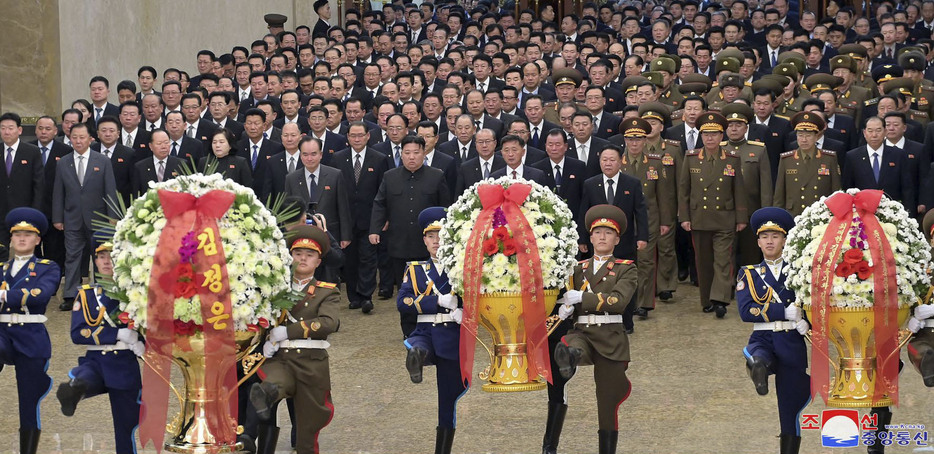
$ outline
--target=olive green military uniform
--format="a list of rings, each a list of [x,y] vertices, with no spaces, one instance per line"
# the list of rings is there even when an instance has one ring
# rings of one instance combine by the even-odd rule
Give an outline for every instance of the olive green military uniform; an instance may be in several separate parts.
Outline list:
[[[697,273],[702,305],[706,308],[711,306],[713,301],[727,305],[732,298],[733,270],[732,252],[737,224],[748,223],[748,215],[741,160],[737,154],[721,148],[711,153],[701,149],[687,151],[679,177],[679,221],[689,222],[696,256]],[[703,135],[704,119],[712,114],[704,114],[698,122]],[[720,117],[724,126],[727,122]]]
[[[818,149],[811,152],[796,150],[783,153],[779,164],[773,205],[784,209],[796,216],[802,213],[804,209],[818,200],[823,196],[827,196],[841,188],[840,179],[840,172],[835,152]]]
[[[769,159],[763,142],[743,140],[739,142],[727,141],[720,144],[723,148],[736,154],[740,157],[743,177],[747,196],[746,200],[748,212],[754,212],[760,208],[772,205],[773,189]],[[744,265],[760,263],[762,259],[761,250],[758,246],[756,235],[752,230],[747,228],[737,234],[738,238],[740,265]]]
[[[587,322],[588,315],[612,315],[621,316],[627,303],[631,300],[637,288],[639,273],[632,260],[622,260],[611,257],[597,268],[593,258],[581,262],[575,267],[570,284],[571,288],[583,291],[582,300],[574,315],[575,327],[563,337],[562,342],[569,347],[579,349],[581,354],[580,365],[593,365],[598,413],[599,430],[618,431],[617,414],[619,405],[630,394],[631,384],[626,376],[630,354],[628,337],[621,322],[600,324]]]
[[[675,233],[678,226],[674,226],[667,233],[658,237],[657,272],[656,284],[657,292],[674,292],[678,287],[677,270],[677,258],[675,250]],[[677,180],[684,157],[679,141],[666,139],[660,139],[657,143],[646,143],[645,153],[658,156],[660,159],[664,174],[674,182],[671,187],[672,209],[673,215],[677,216]]]
[[[855,84],[855,82],[842,94],[838,92],[837,109],[839,113],[847,115],[853,118],[857,125],[861,124],[863,106],[867,100],[873,98],[872,91],[869,89]]]
[[[555,71],[552,77],[555,87],[568,84],[573,85],[576,89],[582,82],[582,76],[580,72],[575,69],[572,68],[568,69],[560,69]],[[544,104],[544,119],[554,124],[561,125],[559,114],[561,99],[550,101]],[[575,100],[573,96],[568,102],[574,102]]]
[[[790,117],[802,110],[802,104],[807,100],[812,98],[809,93],[796,87],[795,90],[795,96],[790,99],[780,101],[779,107],[775,109],[775,113],[783,116]]]
[[[297,433],[296,451],[300,454],[317,453],[317,433],[329,423],[333,415],[333,406],[330,399],[330,382],[328,354],[326,348],[290,348],[284,342],[275,355],[267,360],[261,368],[263,382],[277,385],[280,399],[294,398]],[[312,280],[304,289],[305,297],[288,312],[284,325],[287,329],[288,342],[309,340],[326,341],[329,335],[337,331],[339,324],[340,293],[335,284]]]

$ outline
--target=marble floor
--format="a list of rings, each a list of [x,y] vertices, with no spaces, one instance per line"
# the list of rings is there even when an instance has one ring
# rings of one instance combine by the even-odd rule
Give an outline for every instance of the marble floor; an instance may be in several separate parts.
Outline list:
[[[760,398],[745,373],[742,351],[752,327],[740,320],[733,305],[723,321],[701,312],[696,287],[681,285],[672,304],[660,303],[647,321],[636,320],[636,333],[631,337],[632,357],[629,374],[634,387],[630,398],[620,408],[619,453],[765,453],[778,451],[778,423],[774,393]],[[404,367],[405,354],[394,301],[377,301],[375,312],[367,316],[342,306],[341,331],[330,338],[332,394],[336,410],[333,421],[318,437],[322,453],[416,454],[433,452],[436,421],[436,406],[433,371],[427,369],[425,382],[412,385]],[[528,454],[540,452],[547,398],[545,391],[496,395],[482,391],[478,382],[459,402],[455,454]],[[39,453],[113,453],[112,420],[105,396],[82,401],[74,417],[63,417],[53,391],[41,404],[43,430]],[[570,403],[559,452],[579,454],[597,453],[596,407],[591,369],[583,368],[569,385]],[[924,387],[917,372],[907,366],[901,375],[901,405],[894,410],[893,424],[921,424],[934,429],[934,389]],[[83,350],[69,341],[69,314],[51,310],[47,324],[53,341],[53,356],[49,371],[58,386]],[[13,370],[7,367],[0,375],[0,395],[8,410],[0,412],[0,453],[18,452],[18,427]],[[821,448],[820,430],[805,430],[801,453],[865,452],[865,448],[835,449]],[[288,416],[280,412],[283,429],[278,452],[288,454]],[[934,448],[921,448],[913,444],[886,448],[891,453],[934,452]],[[804,412],[819,414],[826,406],[815,401]],[[486,355],[478,352],[475,372],[486,366]],[[934,445],[934,434],[929,435],[929,444]],[[151,446],[139,452],[154,452]]]

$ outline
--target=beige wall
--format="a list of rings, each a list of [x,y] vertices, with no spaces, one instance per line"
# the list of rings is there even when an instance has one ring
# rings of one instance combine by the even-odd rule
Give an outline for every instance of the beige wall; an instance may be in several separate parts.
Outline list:
[[[36,0],[32,1],[4,0],[0,2],[0,30],[4,30],[0,35],[0,110],[17,112],[25,116],[34,116],[49,112],[54,113],[58,112],[61,94],[61,83],[58,54],[60,29],[57,0]]]

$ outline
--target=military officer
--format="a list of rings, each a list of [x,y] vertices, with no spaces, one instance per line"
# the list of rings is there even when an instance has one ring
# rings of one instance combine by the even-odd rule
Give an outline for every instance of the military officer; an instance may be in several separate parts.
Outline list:
[[[651,71],[663,73],[664,85],[661,89],[661,93],[658,98],[659,102],[673,109],[680,107],[684,99],[684,95],[680,92],[674,84],[680,67],[680,58],[667,55],[663,55],[652,60],[650,67]]]
[[[462,316],[459,297],[451,293],[451,287],[446,274],[437,258],[441,223],[445,216],[445,209],[441,207],[429,207],[419,213],[419,224],[422,229],[425,245],[430,255],[430,260],[409,262],[397,300],[398,311],[416,315],[418,322],[414,332],[403,342],[407,349],[406,366],[413,383],[421,383],[424,365],[435,365],[438,391],[438,419],[435,454],[450,454],[454,437],[456,417],[456,402],[467,390],[466,383],[461,380],[459,360],[459,326]]]
[[[842,113],[853,118],[856,124],[860,124],[862,109],[866,100],[871,99],[873,96],[871,89],[855,84],[858,72],[856,60],[848,55],[837,55],[831,59],[830,67],[834,76],[840,77],[843,81],[836,89],[837,93],[837,105],[838,113]]]
[[[788,232],[795,223],[789,212],[777,207],[765,207],[754,212],[750,222],[751,230],[755,232],[764,260],[759,264],[743,266],[740,270],[736,286],[737,304],[742,321],[753,322],[753,332],[743,352],[746,359],[746,367],[759,395],[766,395],[768,391],[768,376],[774,374],[779,409],[780,431],[780,453],[785,454],[798,454],[801,441],[798,415],[809,402],[810,392],[810,379],[807,373],[807,350],[802,336],[809,330],[809,324],[803,318],[801,309],[796,305],[794,292],[785,287],[786,276],[782,271],[782,252]]]
[[[903,77],[904,71],[900,66],[891,64],[875,66],[872,71],[872,78],[875,82],[878,88],[878,92],[883,95],[889,93],[892,89],[888,83],[894,80]],[[878,103],[881,97],[877,96],[864,102],[864,106],[862,114],[862,119],[867,119],[878,114]]]
[[[789,77],[793,82],[785,85],[783,94],[778,101],[779,105],[775,110],[776,114],[786,117],[791,117],[802,109],[802,104],[805,100],[810,98],[810,94],[805,91],[800,89],[800,74],[796,68],[792,63],[782,63],[773,68],[773,74],[781,75]]]
[[[637,264],[639,272],[639,285],[637,291],[638,306],[634,313],[643,318],[648,318],[648,312],[655,308],[657,262],[656,258],[658,239],[660,235],[668,233],[674,226],[676,215],[676,198],[675,192],[676,176],[673,172],[669,174],[662,162],[661,156],[646,153],[646,137],[652,128],[644,118],[635,117],[624,120],[621,127],[625,138],[626,147],[621,163],[621,171],[641,181],[643,196],[646,202],[648,217],[648,239],[647,246],[637,251]]]
[[[552,76],[555,88],[556,100],[548,102],[544,106],[545,113],[543,118],[547,121],[556,124],[561,124],[558,112],[559,108],[562,104],[575,101],[575,96],[577,89],[583,81],[583,77],[580,71],[572,68],[568,69],[561,69],[555,70]]]
[[[744,83],[741,75],[736,73],[721,73],[718,79],[719,85],[718,84],[719,91],[713,101],[709,105],[709,111],[719,111],[725,106],[733,102],[740,97],[741,92],[744,88]],[[708,94],[708,100],[710,100],[714,93]]]
[[[874,80],[868,70],[869,63],[868,52],[867,48],[859,44],[852,43],[842,45],[838,50],[838,55],[844,55],[848,56],[856,62],[856,69],[853,84],[870,90],[870,98],[879,95],[878,88]]]
[[[594,248],[594,256],[576,265],[569,285],[569,289],[560,301],[559,316],[565,319],[574,315],[574,326],[556,347],[553,354],[561,376],[570,379],[575,373],[578,365],[593,365],[597,399],[599,454],[612,454],[616,452],[618,433],[618,407],[631,393],[631,384],[626,375],[630,358],[628,337],[622,325],[622,312],[636,291],[638,272],[633,261],[613,258],[613,251],[627,225],[626,216],[620,208],[612,205],[596,205],[585,213],[585,224]]]
[[[912,51],[902,54],[899,58],[899,64],[903,69],[904,76],[912,81],[910,100],[911,104],[910,111],[911,118],[919,122],[924,126],[931,120],[934,107],[934,87],[931,82],[923,78],[927,62],[922,54]]]
[[[750,121],[754,121],[754,112],[750,106],[740,103],[735,103],[725,106],[722,112],[728,123],[726,134],[728,140],[721,144],[723,148],[736,154],[740,157],[744,183],[747,197],[746,202],[748,211],[753,211],[772,204],[773,192],[770,161],[764,143],[746,139]],[[740,264],[751,264],[761,262],[761,256],[754,233],[750,228],[737,233]]]
[[[313,274],[329,250],[328,236],[319,228],[312,225],[302,225],[291,230],[290,249],[293,261],[292,289],[304,293],[304,298],[285,314],[282,324],[270,330],[262,351],[268,359],[258,373],[263,381],[252,386],[249,398],[261,422],[258,449],[259,454],[274,452],[279,430],[272,422],[275,416],[277,403],[282,399],[293,398],[295,403],[297,434],[296,451],[300,454],[318,454],[317,438],[319,431],[328,425],[333,415],[333,406],[331,402],[327,336],[338,330],[340,295],[335,284],[317,281]]]
[[[779,164],[774,196],[772,205],[786,209],[796,216],[802,213],[804,209],[824,196],[829,195],[840,188],[840,171],[836,155],[833,151],[817,149],[816,140],[825,128],[825,122],[821,116],[811,112],[800,112],[792,118],[792,127],[795,132],[799,148],[782,154]]]
[[[681,77],[682,82],[678,89],[685,99],[692,97],[697,97],[705,99],[713,84],[710,78],[701,74],[688,74]],[[683,109],[684,101],[680,105],[672,109],[670,119],[673,126],[683,124]]]
[[[102,394],[109,394],[114,427],[115,447],[117,453],[135,453],[134,433],[139,421],[140,404],[138,400],[142,385],[139,365],[136,358],[143,355],[145,348],[137,332],[111,315],[119,311],[119,302],[106,294],[99,284],[81,286],[73,306],[71,326],[71,336],[74,343],[87,346],[87,355],[78,359],[78,366],[70,370],[68,374],[70,381],[59,385],[56,395],[61,404],[62,413],[66,416],[73,416],[80,400]],[[113,275],[113,263],[111,259],[112,244],[97,235],[94,259],[99,274],[109,277]]]
[[[51,342],[44,323],[47,319],[44,314],[49,301],[57,292],[61,277],[61,270],[53,261],[35,258],[34,252],[48,226],[48,221],[43,213],[33,208],[22,207],[10,210],[5,219],[6,225],[10,227],[11,238],[9,247],[12,259],[3,264],[3,280],[0,289],[0,371],[5,364],[14,366],[18,393],[20,428],[20,454],[36,454],[41,431],[40,403],[51,389],[52,379],[46,374],[51,354]]]
[[[723,318],[727,311],[726,307],[732,298],[732,250],[736,233],[745,229],[748,219],[741,158],[735,153],[721,146],[727,121],[721,114],[708,112],[701,115],[697,123],[704,146],[686,153],[684,165],[679,175],[679,204],[678,217],[684,230],[691,233],[695,250],[695,257],[701,300],[704,312],[715,312],[717,318]]]
[[[644,103],[639,108],[639,115],[651,126],[646,137],[645,154],[658,156],[661,161],[661,177],[671,180],[670,194],[667,201],[663,200],[662,204],[671,204],[668,208],[676,218],[677,214],[677,180],[684,157],[684,153],[681,149],[679,140],[662,139],[662,134],[665,129],[665,120],[668,116],[668,107],[660,103]],[[671,300],[673,292],[677,289],[678,283],[677,273],[678,269],[675,248],[675,234],[676,228],[671,228],[665,233],[659,232],[657,247],[658,263],[656,277],[656,289],[660,300],[664,302]],[[700,85],[697,83],[691,83],[680,86],[691,85]]]

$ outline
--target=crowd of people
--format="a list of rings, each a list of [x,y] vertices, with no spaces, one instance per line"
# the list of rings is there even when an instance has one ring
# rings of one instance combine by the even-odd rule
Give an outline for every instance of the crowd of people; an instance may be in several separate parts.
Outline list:
[[[930,172],[934,142],[934,1],[882,1],[863,12],[840,0],[829,0],[825,11],[794,11],[787,0],[638,1],[580,4],[579,14],[562,14],[553,3],[515,11],[484,0],[467,10],[458,2],[386,3],[381,10],[345,10],[338,26],[327,0],[316,1],[316,24],[284,30],[284,16],[267,15],[270,33],[246,45],[197,52],[195,72],[141,65],[134,80],[119,81],[114,99],[108,74],[89,81],[89,95],[61,113],[38,118],[35,142],[23,142],[20,116],[9,111],[0,117],[5,166],[1,218],[18,207],[31,207],[44,213],[40,251],[43,261],[59,265],[64,275],[62,310],[74,310],[89,258],[101,252],[93,238],[94,221],[117,212],[150,185],[191,171],[216,172],[252,189],[267,204],[289,197],[327,232],[329,256],[315,272],[320,281],[341,284],[351,309],[372,313],[375,299],[390,299],[405,283],[408,264],[432,257],[418,214],[427,208],[448,206],[477,182],[499,177],[529,180],[548,187],[566,201],[579,226],[579,258],[599,263],[586,214],[596,206],[615,205],[625,218],[611,257],[636,264],[638,280],[620,315],[625,334],[634,332],[634,317],[648,318],[657,301],[671,302],[680,282],[699,285],[701,309],[723,319],[733,298],[736,268],[762,262],[758,232],[748,227],[751,214],[762,207],[779,207],[794,215],[832,191],[849,188],[882,189],[919,219],[934,205],[934,183]],[[543,451],[555,452],[565,409],[563,392],[553,393]],[[418,327],[418,314],[401,310],[402,332],[407,338]],[[601,436],[600,453],[615,451],[615,439]],[[0,243],[10,244],[12,225],[0,227]],[[424,356],[410,364],[419,377]]]

